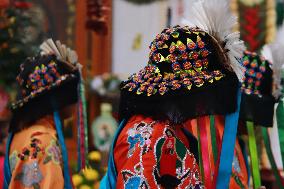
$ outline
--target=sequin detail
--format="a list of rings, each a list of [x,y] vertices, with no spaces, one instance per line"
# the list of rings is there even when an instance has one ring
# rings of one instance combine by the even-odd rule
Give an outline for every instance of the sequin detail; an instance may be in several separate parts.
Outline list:
[[[58,86],[62,84],[64,81],[72,79],[76,77],[74,74],[63,74],[61,75],[57,70],[58,65],[57,64],[54,60],[52,60],[46,65],[42,64],[38,66],[35,67],[34,71],[30,74],[29,75],[26,83],[24,83],[24,80],[18,76],[16,79],[23,89],[21,91],[23,98],[15,103],[12,104],[11,108],[14,109],[24,106],[28,101],[34,98],[44,91],[49,90]]]
[[[260,89],[261,84],[263,80],[264,76],[269,68],[270,64],[269,62],[262,57],[253,52],[246,51],[244,54],[243,60],[243,64],[246,68],[245,77],[244,77],[241,89],[243,93],[250,95],[251,94],[258,95],[260,98],[262,95]]]
[[[129,170],[122,170],[121,172],[123,177],[124,183],[124,188],[127,189],[150,189],[150,188],[146,179],[143,175],[143,170],[144,170],[141,164],[140,163],[134,166],[134,172],[133,172]]]
[[[47,147],[45,151],[47,155],[43,163],[45,164],[51,161],[52,159],[52,162],[58,165],[60,165],[62,160],[61,154],[61,150],[58,143],[54,140],[53,140],[49,143],[51,144]]]
[[[16,175],[15,179],[20,181],[25,187],[32,187],[38,189],[40,188],[39,183],[42,181],[43,177],[42,173],[41,172],[37,161],[35,161],[33,162],[24,164],[22,168],[22,172],[17,175]]]
[[[19,160],[18,156],[18,152],[17,151],[13,151],[9,157],[9,163],[11,172],[13,172]]]
[[[129,148],[127,156],[129,158],[132,156],[137,147],[141,147],[140,148],[142,151],[142,155],[146,153],[150,150],[151,150],[150,146],[151,142],[151,137],[153,130],[153,126],[155,123],[156,122],[149,123],[149,124],[145,122],[139,122],[141,123],[136,123],[132,129],[131,127],[128,131],[128,136],[127,141],[129,145]]]
[[[190,183],[193,188],[202,188],[202,184],[197,164],[193,154],[190,153],[186,147],[175,135],[174,131],[170,128],[166,127],[164,131],[164,135],[156,141],[155,148],[155,154],[157,165],[153,171],[154,178],[158,185],[164,188],[176,188],[182,185],[186,178],[190,180]],[[191,163],[190,165],[186,165],[186,161]]]
[[[43,148],[39,146],[43,143],[38,139],[36,138],[31,138],[31,141],[30,146],[26,147],[23,148],[21,152],[22,153],[18,153],[18,158],[23,161],[35,159],[37,159],[39,155],[41,158],[44,154],[45,153]]]
[[[211,52],[209,50],[204,40],[205,33],[196,29],[177,26],[173,28],[165,29],[162,33],[157,35],[153,42],[149,45],[150,51],[148,65],[137,73],[131,76],[122,84],[122,88],[140,95],[152,96],[153,95],[163,95],[171,91],[185,89],[189,91],[193,88],[198,88],[203,86],[206,84],[211,84],[215,81],[222,79],[225,75],[218,70],[209,71],[208,68],[209,62],[208,58]],[[184,39],[177,38],[183,33],[186,38]]]

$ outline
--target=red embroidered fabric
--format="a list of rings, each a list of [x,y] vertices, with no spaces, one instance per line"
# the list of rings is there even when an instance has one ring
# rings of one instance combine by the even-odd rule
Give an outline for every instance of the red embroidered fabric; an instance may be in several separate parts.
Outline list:
[[[118,138],[114,151],[114,156],[118,173],[117,184],[117,188],[184,188],[187,186],[191,186],[194,188],[200,188],[203,186],[197,162],[193,154],[189,148],[189,143],[181,128],[177,126],[174,128],[169,125],[165,122],[156,122],[150,118],[146,118],[142,116],[135,116],[128,121],[128,122]]]
[[[162,189],[172,189],[176,188],[180,189],[189,188],[199,189],[204,187],[202,181],[197,159],[193,153],[197,151],[196,149],[190,149],[190,144],[188,139],[182,128],[186,128],[192,135],[197,137],[197,129],[196,120],[192,120],[187,122],[183,125],[172,127],[166,122],[162,122],[156,121],[148,117],[138,115],[132,117],[127,123],[120,134],[114,149],[114,157],[118,176],[116,189],[140,188],[151,189],[161,188]],[[245,163],[239,144],[237,142],[235,152],[236,150],[234,161],[232,166],[233,172],[230,184],[230,189],[247,189],[247,173]],[[208,136],[208,141],[210,162],[212,169],[212,173],[214,176],[214,162],[212,152],[212,146],[210,136]],[[217,132],[222,136],[223,128],[223,122],[222,118],[217,116],[216,121]],[[206,125],[206,129],[209,129],[210,125]]]

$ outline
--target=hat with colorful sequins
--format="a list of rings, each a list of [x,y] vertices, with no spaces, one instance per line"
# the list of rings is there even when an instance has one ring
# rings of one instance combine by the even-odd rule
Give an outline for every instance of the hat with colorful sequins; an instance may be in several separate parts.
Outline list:
[[[220,43],[217,38],[200,28],[184,26],[176,26],[172,28],[166,28],[159,34],[156,37],[150,45],[150,51],[148,65],[138,72],[132,75],[125,81],[121,84],[121,94],[120,115],[131,115],[140,113],[161,116],[167,114],[167,117],[172,117],[176,121],[203,115],[214,113],[219,114],[224,114],[236,111],[236,97],[238,85],[238,77],[231,65],[229,56],[226,53],[225,43]],[[166,113],[169,109],[171,113]],[[173,108],[175,113],[172,112]]]
[[[272,94],[273,78],[273,72],[271,68],[271,63],[264,57],[254,52],[244,51],[243,64],[246,68],[245,75],[241,88],[242,93],[242,97],[240,115],[240,119],[244,121],[253,121],[256,125],[267,126],[272,126],[273,120],[274,107],[275,99]]]
[[[53,53],[40,55],[36,57],[27,58],[20,66],[20,72],[16,79],[18,83],[19,89],[17,101],[10,106],[13,114],[11,125],[17,125],[19,121],[31,120],[35,120],[49,113],[53,112],[55,108],[59,110],[63,107],[76,102],[78,98],[78,85],[80,76],[79,71],[78,63],[69,59],[73,56],[75,52],[69,49],[64,59],[60,59]],[[16,129],[16,126],[12,126],[11,129]]]

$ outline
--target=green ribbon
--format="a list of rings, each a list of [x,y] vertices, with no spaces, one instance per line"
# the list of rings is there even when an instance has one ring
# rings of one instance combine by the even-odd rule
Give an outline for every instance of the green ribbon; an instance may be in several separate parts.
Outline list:
[[[201,147],[201,140],[200,133],[199,129],[197,129],[198,139],[198,147],[199,161],[199,168],[201,172],[203,182],[204,184],[204,174],[203,165],[202,161],[203,162],[202,158]],[[197,126],[198,128],[198,125]]]
[[[262,134],[266,150],[268,156],[273,172],[276,179],[277,185],[280,189],[284,189],[283,184],[281,181],[281,177],[276,164],[272,151],[267,128],[262,128]]]
[[[210,128],[212,147],[213,155],[214,159],[214,163],[216,164],[218,157],[218,150],[217,143],[216,138],[217,140],[216,133],[215,123],[215,119],[214,115],[210,115]]]
[[[252,174],[254,187],[255,189],[260,187],[261,185],[261,180],[259,168],[258,154],[257,152],[256,139],[255,135],[254,126],[253,122],[247,121],[246,124],[248,133],[249,145],[249,149],[251,158]]]
[[[276,111],[277,124],[279,137],[280,147],[281,154],[283,166],[284,168],[284,105],[283,100],[280,100],[278,105]]]

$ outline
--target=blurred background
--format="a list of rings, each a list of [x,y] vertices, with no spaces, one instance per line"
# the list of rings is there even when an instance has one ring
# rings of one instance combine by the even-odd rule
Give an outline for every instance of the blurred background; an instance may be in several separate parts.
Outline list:
[[[179,24],[193,0],[0,0],[0,138],[0,156],[4,154],[5,139],[10,116],[9,107],[10,102],[15,100],[16,89],[15,78],[19,70],[19,65],[28,56],[35,55],[39,51],[38,47],[44,39],[51,38],[62,41],[77,51],[80,63],[84,66],[83,72],[85,81],[88,112],[90,156],[93,161],[97,171],[94,177],[97,182],[104,172],[107,165],[108,150],[117,125],[117,113],[119,101],[119,85],[121,81],[147,64],[148,58],[148,47],[151,41],[163,28]],[[282,24],[284,16],[284,0],[230,0],[231,11],[238,16],[240,22],[238,28],[241,32],[241,36],[249,50],[258,52],[265,44],[273,41],[278,27]],[[74,167],[75,180],[79,182],[81,175],[76,173],[76,118],[68,120],[63,124],[67,125],[65,133],[70,162],[70,166]],[[274,178],[266,158],[260,151],[263,181],[268,184],[269,188],[273,188]],[[283,170],[279,151],[273,150],[279,170]],[[272,140],[273,145],[278,143]]]

